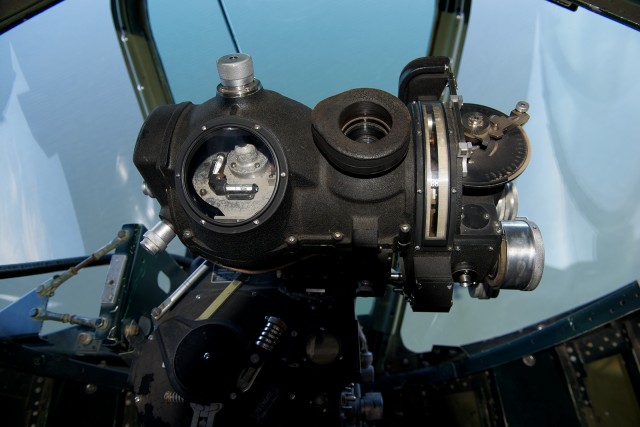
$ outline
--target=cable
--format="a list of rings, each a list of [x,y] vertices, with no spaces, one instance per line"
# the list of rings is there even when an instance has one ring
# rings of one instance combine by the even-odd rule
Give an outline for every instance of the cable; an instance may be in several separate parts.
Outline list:
[[[0,279],[6,279],[49,273],[66,270],[84,261],[87,257],[82,255],[81,257],[65,258],[61,259],[23,263],[2,265],[0,267]],[[173,259],[183,268],[188,269],[193,259],[187,257],[170,254]],[[112,256],[110,253],[92,263],[89,267],[107,265],[109,264]]]
[[[224,6],[223,1],[224,0],[218,0],[218,3],[220,7],[225,23],[233,43],[235,51],[238,53],[242,52],[241,51],[234,32],[229,19],[228,14]]]

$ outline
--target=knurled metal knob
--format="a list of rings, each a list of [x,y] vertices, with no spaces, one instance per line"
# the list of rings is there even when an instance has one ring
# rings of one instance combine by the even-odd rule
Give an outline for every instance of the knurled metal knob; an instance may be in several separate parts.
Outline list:
[[[248,55],[240,53],[235,53],[222,56],[217,61],[217,68],[220,79],[222,85],[228,87],[238,87],[246,85],[250,83],[254,80],[254,74],[252,58]]]

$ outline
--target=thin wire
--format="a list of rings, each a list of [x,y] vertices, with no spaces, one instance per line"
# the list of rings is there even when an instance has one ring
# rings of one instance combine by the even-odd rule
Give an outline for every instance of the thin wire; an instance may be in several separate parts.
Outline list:
[[[222,13],[227,28],[233,43],[235,51],[238,53],[241,53],[241,51],[234,32],[232,27],[226,10],[223,3],[223,0],[218,0],[218,3]]]

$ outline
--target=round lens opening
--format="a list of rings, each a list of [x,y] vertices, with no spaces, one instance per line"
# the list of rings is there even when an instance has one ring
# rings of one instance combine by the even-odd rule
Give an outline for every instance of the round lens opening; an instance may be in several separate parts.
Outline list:
[[[204,220],[220,225],[232,226],[252,221],[257,225],[257,217],[269,206],[276,191],[279,172],[278,163],[266,140],[250,130],[234,126],[224,126],[206,131],[201,137],[192,153],[185,161],[185,172],[182,178],[190,201],[197,209]]]
[[[352,104],[343,110],[340,119],[341,130],[345,136],[354,141],[366,144],[371,144],[376,142],[383,138],[390,132],[392,123],[391,116],[385,108],[375,103],[364,101]]]

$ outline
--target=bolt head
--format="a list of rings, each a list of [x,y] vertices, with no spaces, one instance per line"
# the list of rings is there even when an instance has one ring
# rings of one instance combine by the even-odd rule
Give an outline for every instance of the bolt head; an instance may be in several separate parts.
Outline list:
[[[468,126],[472,128],[475,128],[484,126],[484,119],[482,114],[476,112],[467,117],[467,122]]]
[[[525,101],[519,101],[516,105],[515,110],[521,113],[525,113],[527,112],[529,108],[529,104]]]
[[[88,333],[84,332],[78,335],[78,342],[84,345],[88,345],[92,343],[93,339],[92,335]]]
[[[93,384],[90,383],[85,385],[85,394],[89,395],[94,394],[97,390],[97,386],[94,384]]]
[[[525,365],[529,367],[533,367],[536,363],[536,359],[534,355],[527,355],[522,358],[522,360]]]

